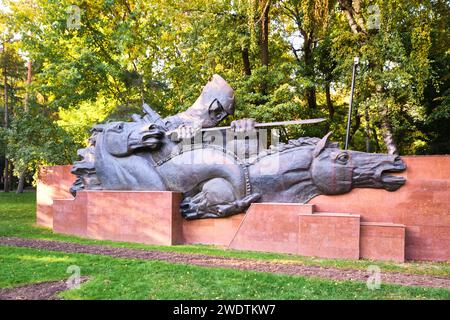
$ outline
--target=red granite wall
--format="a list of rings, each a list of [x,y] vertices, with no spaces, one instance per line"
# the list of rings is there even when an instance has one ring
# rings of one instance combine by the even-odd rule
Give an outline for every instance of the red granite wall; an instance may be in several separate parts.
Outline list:
[[[201,219],[188,221],[183,219],[182,222],[182,235],[183,243],[188,244],[210,244],[222,246],[227,246],[236,233],[237,230],[242,221],[244,214],[239,214],[223,219]]]
[[[55,199],[53,206],[53,228],[55,232],[74,235],[85,236],[92,239],[134,242],[159,245],[173,245],[181,242],[181,222],[182,218],[179,213],[179,204],[181,200],[181,194],[173,192],[129,191],[80,191],[75,199]]]
[[[75,176],[70,173],[72,166],[69,165],[65,166],[49,166],[40,168],[39,173],[37,187],[37,213],[36,220],[37,224],[43,226],[51,228],[53,227],[53,220],[52,207],[54,199],[69,199],[73,198],[69,191],[72,184],[75,180]]]
[[[405,226],[400,224],[381,223],[371,222],[362,222],[360,226],[360,257],[365,258],[381,260],[390,260],[399,262],[403,262],[405,259]]]
[[[88,205],[87,193],[83,192],[79,192],[76,198],[68,199],[53,199],[53,206],[52,214],[53,222],[53,230],[58,233],[68,234],[70,235],[87,236],[87,203]]]
[[[235,232],[232,239],[228,239],[227,243],[230,248],[244,250],[287,253],[298,253],[299,214],[305,213],[311,216],[313,207],[309,205],[276,203],[255,203],[250,206],[239,227]]]
[[[378,189],[355,189],[348,194],[333,196],[319,196],[313,199],[308,203],[315,204],[316,212],[345,212],[361,215],[361,222],[376,222],[402,224],[406,226],[405,235],[405,243],[406,247],[405,254],[407,260],[433,260],[450,261],[450,156],[407,156],[403,158],[407,166],[407,170],[400,174],[408,179],[405,185],[395,192],[389,192]]]
[[[360,216],[356,215],[340,213],[325,213],[323,214],[303,214],[299,215],[299,221],[298,254],[306,256],[315,256],[327,258],[360,259]]]

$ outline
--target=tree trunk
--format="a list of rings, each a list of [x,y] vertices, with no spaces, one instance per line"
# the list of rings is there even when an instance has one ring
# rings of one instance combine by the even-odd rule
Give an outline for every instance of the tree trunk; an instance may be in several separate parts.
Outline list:
[[[360,4],[360,0],[350,1],[352,0],[339,0],[339,4],[345,15],[351,29],[354,34],[358,34],[361,33],[366,34],[365,21],[361,14],[360,9],[361,5]]]
[[[24,111],[27,112],[29,111],[29,85],[31,84],[32,80],[32,63],[30,59],[27,64],[27,85],[24,102]]]
[[[388,109],[384,104],[383,99],[380,99],[378,103],[378,110],[381,116],[381,127],[383,139],[387,150],[387,153],[393,155],[398,155],[398,152],[394,137],[392,128],[391,123],[389,118]],[[382,88],[377,88],[377,93],[381,95],[384,90]]]
[[[251,74],[251,68],[249,56],[249,52],[248,48],[243,48],[245,49],[242,49],[243,70],[245,75],[250,76]]]
[[[365,136],[365,140],[366,152],[369,153],[371,152],[370,133],[370,127],[369,122],[370,120],[368,111],[367,108],[364,112],[365,124],[365,130],[364,132]]]
[[[325,83],[326,103],[329,115],[328,113],[328,115],[329,121],[326,123],[325,130],[324,134],[327,134],[330,130],[330,126],[332,121],[334,117],[335,111],[333,103],[331,97],[330,87],[330,83],[328,82]]]
[[[383,138],[385,144],[387,149],[387,153],[391,155],[399,155],[398,150],[395,141],[394,136],[392,131],[392,127],[389,119],[387,115],[383,115],[381,123]]]
[[[335,111],[331,98],[330,85],[330,83],[326,83],[325,85],[326,101],[327,108],[328,108],[330,122],[333,119]]]
[[[305,32],[303,32],[304,41],[303,46],[304,59],[305,69],[305,76],[310,79],[314,79],[314,63],[312,55],[313,45],[313,35],[311,32],[309,35]],[[309,109],[316,109],[317,105],[316,100],[316,88],[313,84],[306,88],[306,97]]]
[[[262,12],[260,20],[260,41],[261,61],[262,65],[268,67],[269,63],[269,15],[271,0],[267,0],[265,1],[261,1],[261,4],[265,6],[262,8]]]
[[[17,191],[16,192],[17,194],[22,193],[23,193],[24,190],[24,186],[26,174],[26,170],[23,170],[20,175],[18,183]]]
[[[25,95],[24,106],[24,110],[27,114],[29,111],[29,87],[32,81],[32,64],[31,60],[29,60],[27,66],[27,90]],[[25,169],[20,173],[18,185],[16,192],[17,194],[22,193],[23,193],[26,174],[26,169]]]
[[[269,15],[271,0],[261,0],[260,5],[262,8],[259,25],[259,43],[261,59],[261,63],[264,68],[265,66],[265,71],[268,72],[269,60]],[[261,92],[263,95],[267,95],[267,82],[264,78],[261,84]]]
[[[352,142],[354,136],[359,129],[361,124],[361,115],[358,114],[356,110],[355,112],[356,112],[354,120],[354,123],[352,127],[351,128],[349,135],[349,145],[351,145],[354,147],[353,143]]]
[[[354,0],[352,1],[353,9],[353,15],[355,18],[362,33],[367,33],[366,24],[365,26],[366,23],[361,13],[361,0]]]
[[[367,35],[367,30],[365,26],[365,21],[361,13],[361,0],[339,0],[339,3],[346,16],[350,27],[353,33]],[[388,154],[398,154],[398,150],[395,141],[391,124],[389,117],[387,108],[383,104],[383,99],[379,101],[378,111],[381,117],[381,126],[383,138],[385,144],[387,149]],[[380,86],[376,88],[376,93],[382,95],[385,89]],[[366,40],[362,39],[359,41],[363,42]],[[373,66],[376,67],[380,68],[380,66]]]
[[[315,87],[308,87],[306,90],[306,95],[309,109],[316,109],[317,105],[316,100],[316,91]]]
[[[376,91],[379,96],[378,105],[378,111],[381,117],[381,125],[383,140],[385,144],[388,154],[394,155],[398,155],[398,151],[395,140],[390,119],[389,120],[388,107],[384,103],[383,95],[385,90],[381,85],[377,85]]]
[[[5,129],[7,129],[9,125],[8,103],[8,95],[7,80],[7,76],[6,63],[5,61],[4,70],[4,121],[4,125]],[[6,154],[6,144],[5,147],[5,165],[4,186],[4,192],[9,192],[9,182],[10,178],[9,173],[9,163]],[[3,50],[5,50],[5,43],[3,43]]]
[[[375,144],[375,148],[374,152],[377,153],[381,149],[380,146],[377,134],[375,127],[371,126],[371,130],[373,138],[374,138]]]
[[[12,186],[14,174],[13,175],[14,169],[13,164],[14,163],[10,162],[9,167],[9,173],[8,190],[11,191],[12,191]]]
[[[5,164],[4,173],[4,187],[3,185],[4,192],[9,192],[9,163],[7,158],[5,158],[5,161],[4,166]]]

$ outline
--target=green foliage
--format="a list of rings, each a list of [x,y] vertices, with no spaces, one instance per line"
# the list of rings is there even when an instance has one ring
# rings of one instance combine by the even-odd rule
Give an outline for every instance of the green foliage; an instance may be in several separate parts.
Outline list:
[[[0,58],[0,65],[7,69],[12,118],[17,117],[13,130],[20,137],[7,139],[13,144],[10,153],[19,168],[32,159],[40,158],[41,163],[66,163],[73,155],[74,146],[84,145],[90,127],[95,123],[111,119],[128,119],[131,113],[140,111],[142,100],[146,101],[163,116],[172,115],[185,109],[195,101],[202,87],[213,73],[219,73],[236,89],[237,111],[234,118],[252,117],[259,121],[288,120],[313,117],[327,117],[329,122],[312,126],[290,127],[283,129],[283,139],[295,138],[299,135],[321,136],[330,130],[334,130],[334,141],[344,141],[353,56],[360,56],[356,88],[355,111],[352,117],[352,149],[365,150],[369,138],[372,151],[386,151],[381,126],[383,119],[389,119],[400,154],[450,153],[448,121],[449,64],[448,29],[449,6],[445,1],[353,1],[361,4],[360,17],[365,24],[365,32],[353,33],[341,1],[254,0],[250,1],[196,0],[186,2],[149,0],[108,1],[104,0],[82,1],[11,0],[3,2],[10,7],[11,13],[0,13],[0,30],[11,39]],[[52,128],[50,140],[66,143],[62,148],[39,147],[38,157],[17,150],[18,141],[25,141],[21,126],[28,126],[22,113],[26,92],[31,105],[40,106],[36,123],[45,123],[44,128]],[[262,59],[263,48],[261,24],[265,7],[269,9],[268,65]],[[32,62],[32,83],[26,84],[25,53]],[[379,9],[379,27],[370,28],[375,11],[371,5]],[[79,8],[79,22],[75,8]],[[56,152],[48,157],[45,152]]]
[[[46,115],[41,112],[40,107],[34,107],[28,112],[17,112],[10,126],[4,135],[7,145],[7,156],[15,164],[16,175],[25,169],[27,169],[33,172],[41,165],[69,164],[74,160],[77,148],[81,146],[73,143],[73,137],[56,124]]]

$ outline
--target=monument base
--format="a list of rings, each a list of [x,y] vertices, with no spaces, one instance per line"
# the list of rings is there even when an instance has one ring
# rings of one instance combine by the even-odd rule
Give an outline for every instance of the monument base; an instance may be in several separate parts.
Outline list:
[[[400,262],[404,261],[404,226],[360,223],[360,216],[352,214],[314,213],[314,205],[300,204],[258,203],[252,204],[246,213],[223,219],[208,219],[189,221],[182,219],[178,209],[182,194],[170,192],[117,191],[80,191],[75,199],[54,199],[53,204],[53,231],[60,233],[74,235],[95,239],[143,243],[157,245],[192,244],[199,243],[221,245],[232,249],[295,254],[328,258],[358,259],[362,257],[379,260],[392,260]]]
[[[179,213],[179,204],[181,200],[181,194],[172,192],[107,191],[80,191],[75,199],[55,199],[53,203],[53,228],[55,232],[86,237],[94,239],[133,242],[160,245],[170,245],[182,243],[181,232],[181,217]]]
[[[311,200],[309,205],[260,203],[252,204],[245,214],[239,214],[227,218],[186,221],[179,214],[179,194],[168,192],[80,191],[75,201],[68,191],[75,177],[70,174],[71,166],[44,167],[40,171],[37,194],[37,224],[52,228],[57,232],[91,238],[170,245],[175,244],[213,244],[235,249],[287,253],[330,258],[359,258],[396,261],[415,260],[450,261],[450,156],[417,156],[404,158],[408,168],[406,172],[407,182],[402,188],[393,193],[375,189],[356,189],[348,194],[332,196],[319,196]]]

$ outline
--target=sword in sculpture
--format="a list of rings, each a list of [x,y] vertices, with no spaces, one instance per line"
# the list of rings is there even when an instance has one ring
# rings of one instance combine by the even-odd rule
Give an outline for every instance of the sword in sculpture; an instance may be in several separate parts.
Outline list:
[[[286,121],[268,122],[266,123],[255,123],[255,129],[258,128],[276,126],[284,126],[288,125],[305,124],[309,124],[318,123],[322,122],[326,120],[325,118],[315,118],[313,119],[298,120]],[[197,129],[198,131],[196,132],[205,132],[223,130],[228,130],[232,128],[231,126],[220,126],[222,127],[201,128]],[[173,130],[171,130],[165,133],[169,136],[176,133],[177,129]]]
[[[286,121],[269,122],[265,123],[255,123],[255,129],[258,128],[276,126],[282,126],[291,125],[320,123],[326,120],[325,118],[317,118],[313,119],[298,120]],[[197,132],[205,132],[223,130],[228,130],[232,128],[231,126],[220,126],[222,127],[201,128],[202,129],[199,128]],[[167,136],[171,136],[173,134],[177,133],[177,129],[173,130],[171,130],[167,132],[166,133]]]
[[[286,121],[281,121],[262,123],[255,123],[255,128],[269,127],[274,126],[284,126],[288,125],[309,124],[319,123],[325,121],[325,118],[315,118],[313,119],[296,120]],[[147,122],[152,122],[164,126],[161,118],[148,104],[144,103],[143,108],[145,115],[142,120],[139,115],[133,115],[133,121],[139,121],[143,120]],[[203,132],[221,130],[227,130],[233,128],[230,126],[220,126],[222,127],[201,128],[199,131]],[[170,135],[178,130],[170,130],[165,134]]]
[[[318,123],[322,122],[326,120],[325,118],[317,118],[313,119],[298,120],[286,121],[269,122],[265,123],[255,123],[255,128],[265,127],[276,126],[282,126],[300,124],[309,124]],[[206,131],[225,130],[233,128],[230,126],[223,126],[221,127],[202,128],[200,131],[204,132]]]

